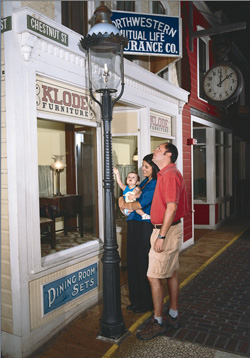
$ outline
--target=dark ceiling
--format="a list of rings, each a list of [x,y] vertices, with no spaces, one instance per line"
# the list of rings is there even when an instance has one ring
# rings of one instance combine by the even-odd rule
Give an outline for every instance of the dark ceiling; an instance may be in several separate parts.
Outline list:
[[[218,11],[222,10],[228,20],[223,23],[223,25],[229,24],[229,23],[233,24],[241,22],[246,22],[246,29],[237,31],[229,32],[225,34],[226,37],[233,43],[234,43],[243,55],[242,57],[235,51],[231,51],[229,54],[229,58],[235,65],[239,67],[243,75],[245,84],[245,97],[246,105],[250,105],[250,1],[206,1],[205,3],[214,14]]]
[[[228,19],[230,23],[234,24],[240,22],[246,22],[246,29],[244,30],[235,31],[227,33],[226,36],[238,46],[241,51],[250,63],[250,1],[205,1],[206,4],[214,14],[217,11],[222,10]]]

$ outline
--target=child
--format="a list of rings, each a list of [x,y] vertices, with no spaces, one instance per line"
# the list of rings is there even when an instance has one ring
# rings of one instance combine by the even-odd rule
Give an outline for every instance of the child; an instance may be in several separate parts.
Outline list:
[[[117,168],[114,168],[113,171],[116,176],[117,182],[123,193],[124,200],[127,202],[132,202],[137,200],[140,196],[141,192],[141,188],[138,186],[139,182],[139,177],[137,173],[133,172],[128,173],[126,180],[127,185],[124,184],[121,180],[119,172]],[[150,219],[150,215],[145,214],[141,209],[136,210],[136,212],[142,216],[142,220],[145,220]],[[129,209],[124,209],[123,213],[127,216],[131,213],[127,210]],[[132,200],[131,196],[133,196]]]

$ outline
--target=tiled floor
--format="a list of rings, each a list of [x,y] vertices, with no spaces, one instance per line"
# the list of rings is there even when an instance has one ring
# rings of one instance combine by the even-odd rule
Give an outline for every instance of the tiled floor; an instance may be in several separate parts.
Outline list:
[[[167,336],[183,340],[188,342],[197,343],[217,349],[221,349],[233,353],[250,355],[250,230],[244,234],[185,287],[181,291],[179,299],[180,303],[179,307],[182,320],[182,328],[177,331],[171,329],[167,334]]]

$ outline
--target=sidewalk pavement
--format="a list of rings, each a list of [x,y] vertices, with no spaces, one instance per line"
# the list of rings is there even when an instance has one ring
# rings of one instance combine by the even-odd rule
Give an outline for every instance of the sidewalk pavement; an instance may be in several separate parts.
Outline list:
[[[181,329],[169,329],[165,335],[147,342],[140,341],[133,335],[120,345],[112,358],[120,358],[163,357],[184,358],[234,357],[245,356],[250,357],[250,229],[249,229],[234,241],[233,239],[224,251],[213,260],[202,270],[187,284],[182,286],[179,297],[179,311],[181,318]]]
[[[127,283],[122,286],[122,310],[127,332],[120,340],[116,342],[105,339],[97,339],[100,321],[102,306],[98,304],[87,310],[29,358],[61,358],[73,356],[77,358],[151,358],[165,357],[174,358],[229,358],[250,357],[250,253],[250,224],[250,220],[238,220],[234,219],[221,227],[217,230],[208,232],[191,247],[182,252],[180,256],[180,267],[178,271],[181,284],[179,300],[179,312],[181,316],[181,328],[177,330],[171,329],[163,336],[154,339],[150,341],[142,341],[136,338],[136,332],[150,318],[152,311],[141,316],[125,309],[129,303]],[[166,307],[168,302],[167,287],[163,287],[166,294]]]

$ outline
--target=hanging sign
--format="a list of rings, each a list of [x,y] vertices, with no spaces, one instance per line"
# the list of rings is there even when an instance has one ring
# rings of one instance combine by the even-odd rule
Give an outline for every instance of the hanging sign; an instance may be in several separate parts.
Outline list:
[[[142,14],[131,12],[112,11],[112,15],[111,19],[114,26],[119,30],[121,34],[125,36],[129,39],[128,46],[124,49],[124,53],[134,55],[134,54],[141,55],[177,57],[181,56],[181,19],[178,17],[174,17],[163,15]]]
[[[57,81],[38,76],[37,75],[36,86],[36,98],[37,110],[41,112],[47,112],[45,113],[60,115],[74,117],[81,119],[93,119],[94,114],[90,107],[89,96],[86,90],[82,89]]]
[[[12,19],[10,15],[9,17],[8,17],[1,19],[1,33],[3,33],[7,31],[12,30]]]
[[[43,307],[44,315],[49,313],[52,311],[90,291],[97,287],[98,287],[98,270],[97,263],[94,264],[72,273],[59,279],[49,283],[42,286],[43,298]]]
[[[171,123],[171,117],[151,112],[150,117],[150,129],[151,131],[160,133],[165,134],[171,136],[171,130],[172,132]]]

